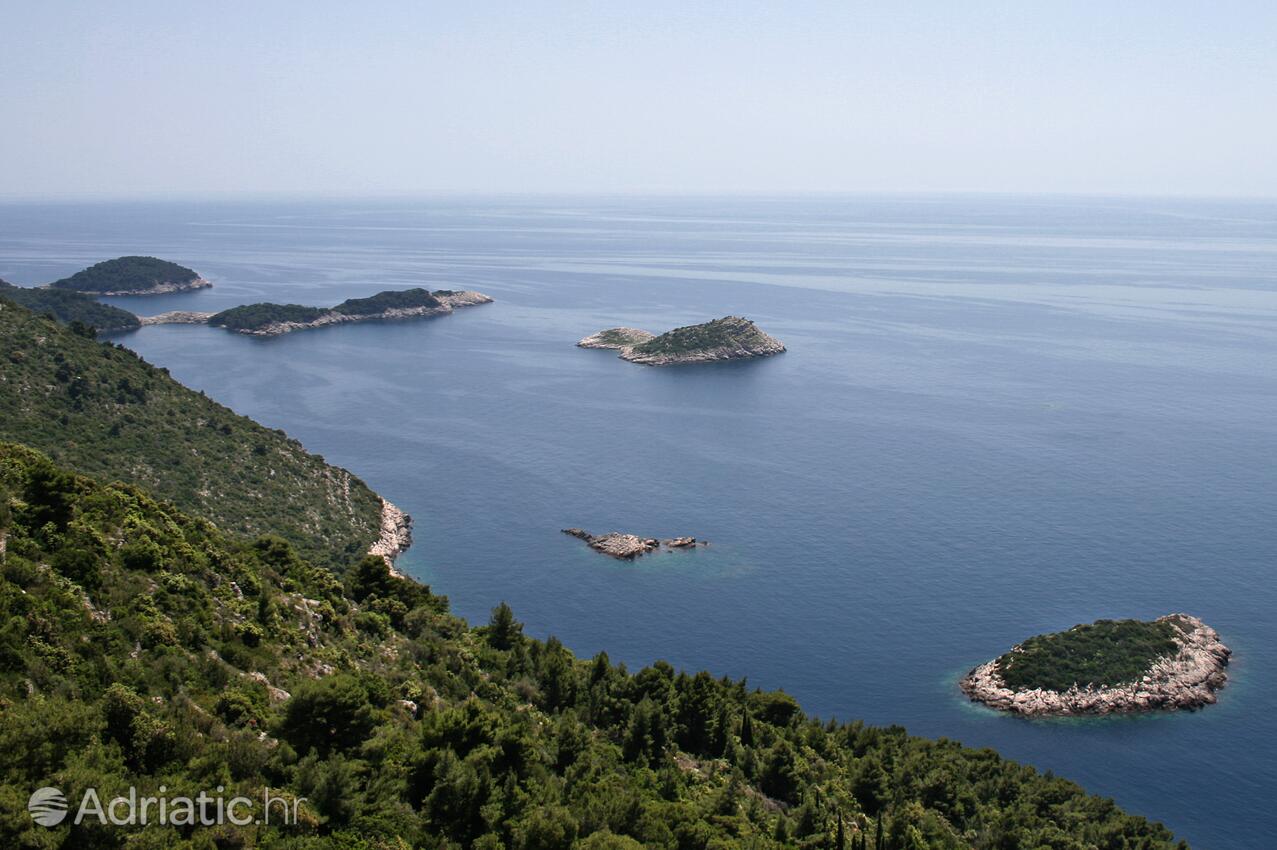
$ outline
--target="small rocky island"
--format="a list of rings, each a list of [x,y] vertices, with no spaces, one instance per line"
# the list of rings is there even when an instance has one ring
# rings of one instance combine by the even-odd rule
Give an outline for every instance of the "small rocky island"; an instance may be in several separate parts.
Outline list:
[[[1033,637],[1003,655],[968,672],[959,685],[971,699],[1000,710],[1032,716],[1098,715],[1198,708],[1216,702],[1215,692],[1224,686],[1231,650],[1222,643],[1217,632],[1196,617],[1176,612],[1151,621],[1127,620],[1101,620],[1057,633]]]
[[[195,290],[213,286],[193,270],[169,261],[147,256],[126,256],[97,263],[68,277],[46,284],[51,289],[75,291],[95,296],[122,296],[163,294]]]
[[[630,560],[647,553],[663,548],[667,550],[687,549],[708,545],[706,541],[699,541],[694,537],[678,537],[665,539],[643,538],[636,535],[614,531],[601,535],[593,535],[580,528],[562,529],[564,533],[584,541],[594,550],[619,559]]]
[[[330,308],[290,304],[258,303],[236,307],[217,313],[177,311],[141,318],[141,325],[168,324],[207,324],[243,334],[258,336],[275,336],[299,330],[344,323],[416,318],[450,314],[457,308],[489,303],[494,299],[481,293],[470,291],[440,290],[432,292],[422,288],[387,290],[365,298],[350,299]]]
[[[705,323],[677,328],[658,336],[644,330],[626,327],[606,329],[581,340],[576,344],[583,348],[616,349],[622,359],[646,365],[662,366],[764,357],[779,354],[787,350],[782,343],[762,331],[750,320],[735,316],[728,316]]]

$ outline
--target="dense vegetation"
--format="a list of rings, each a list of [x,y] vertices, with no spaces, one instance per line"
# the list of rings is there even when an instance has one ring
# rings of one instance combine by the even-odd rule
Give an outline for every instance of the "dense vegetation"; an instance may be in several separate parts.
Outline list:
[[[700,324],[676,328],[633,347],[632,351],[637,354],[648,355],[671,355],[688,353],[723,347],[733,347],[756,344],[761,341],[763,335],[752,323],[742,318],[729,316]]]
[[[272,324],[289,322],[298,323],[311,322],[328,313],[326,309],[293,304],[256,303],[232,308],[213,315],[209,320],[208,324],[232,330],[257,330]]]
[[[142,256],[126,256],[98,263],[69,277],[53,282],[50,286],[54,288],[96,293],[145,291],[167,284],[185,284],[196,280],[199,276],[194,270],[162,259]]]
[[[485,628],[469,629],[428,587],[392,577],[382,560],[366,557],[341,582],[274,536],[240,542],[129,485],[105,485],[74,475],[21,446],[0,446],[0,703],[0,836],[5,847],[138,848],[600,848],[786,848],[1142,850],[1171,847],[1170,833],[1066,782],[956,743],[910,737],[901,729],[815,721],[784,693],[752,691],[741,682],[679,672],[662,662],[632,674],[603,655],[579,661],[556,640],[532,640],[503,604]],[[259,800],[264,786],[288,797],[304,796],[299,826],[160,827],[34,826],[24,807],[32,788],[61,787],[74,802],[88,786],[109,798],[136,784],[142,794],[194,794],[218,786]]]
[[[140,326],[136,315],[114,306],[101,303],[89,296],[78,292],[45,288],[25,288],[12,285],[0,279],[0,297],[19,304],[36,313],[53,315],[56,319],[66,324],[78,323],[99,331],[131,330]]]
[[[331,309],[335,312],[350,315],[375,315],[393,309],[433,308],[441,305],[441,301],[425,288],[413,288],[405,290],[390,290],[381,292],[366,298],[349,299]]]
[[[997,658],[998,671],[1008,686],[1014,690],[1041,689],[1063,692],[1074,686],[1114,686],[1140,680],[1157,658],[1174,655],[1178,651],[1177,630],[1168,620],[1151,621],[1125,620],[1100,620],[1092,624],[1076,626],[1066,631],[1032,637],[1015,650]]]
[[[269,531],[283,536],[317,563],[338,565],[364,551],[377,537],[380,524],[380,500],[365,484],[344,470],[329,466],[281,432],[267,429],[184,387],[122,347],[105,344],[0,299],[0,439],[22,441],[87,474],[137,483],[236,534],[255,536]]]
[[[423,287],[404,290],[387,290],[365,298],[349,299],[331,308],[325,308],[291,304],[258,303],[236,307],[216,314],[209,319],[209,324],[236,331],[259,330],[278,323],[309,323],[333,312],[347,316],[375,316],[390,310],[440,307],[442,302]],[[452,294],[441,289],[440,294]]]

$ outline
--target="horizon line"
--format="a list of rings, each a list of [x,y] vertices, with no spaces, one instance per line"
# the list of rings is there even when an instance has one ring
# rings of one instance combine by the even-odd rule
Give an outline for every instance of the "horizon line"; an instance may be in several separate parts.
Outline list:
[[[585,199],[776,199],[903,198],[949,198],[972,197],[1018,199],[1174,200],[1199,201],[1277,202],[1277,194],[1235,194],[1223,193],[1024,190],[952,189],[793,190],[681,190],[664,188],[647,190],[428,190],[408,192],[331,192],[296,190],[235,192],[221,191],[199,192],[96,193],[8,194],[0,192],[0,205],[121,203],[230,202],[387,202],[487,199],[549,199],[562,198]]]

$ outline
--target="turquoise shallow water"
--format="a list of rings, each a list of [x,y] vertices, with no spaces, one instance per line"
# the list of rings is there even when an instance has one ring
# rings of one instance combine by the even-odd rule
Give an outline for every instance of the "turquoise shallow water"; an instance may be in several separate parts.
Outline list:
[[[498,302],[425,322],[337,327],[264,341],[183,325],[147,328],[120,339],[179,378],[350,468],[415,516],[417,544],[401,565],[450,596],[457,611],[476,621],[505,598],[536,635],[556,634],[582,655],[602,649],[636,667],[658,658],[791,691],[816,714],[906,725],[914,733],[955,738],[1066,775],[1212,850],[1268,847],[1277,779],[1277,649],[1273,454],[1277,433],[1277,204],[1151,200],[880,197],[807,199],[504,199],[398,202],[0,206],[0,277],[26,285],[54,279],[107,256],[147,252],[189,264],[217,283],[212,291],[115,302],[140,312],[219,308],[261,299],[323,304],[406,285],[481,289]],[[1195,714],[1103,720],[1026,721],[967,704],[954,685],[959,674],[1027,635],[1101,617],[1157,615],[1181,609],[1205,617],[1236,651],[1232,682],[1216,706]],[[766,361],[668,370],[642,368],[571,343],[602,327],[624,324],[657,330],[731,313],[747,315],[791,348]],[[709,538],[710,548],[617,564],[558,532],[566,526]]]

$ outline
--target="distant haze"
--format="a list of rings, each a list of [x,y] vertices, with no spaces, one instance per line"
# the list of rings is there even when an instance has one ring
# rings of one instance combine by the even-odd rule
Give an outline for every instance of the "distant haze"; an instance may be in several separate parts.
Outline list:
[[[1132,193],[1277,196],[1277,2],[814,2],[666,2],[258,2],[8,3],[0,22],[0,197],[268,194],[366,195],[427,193],[932,191]]]

